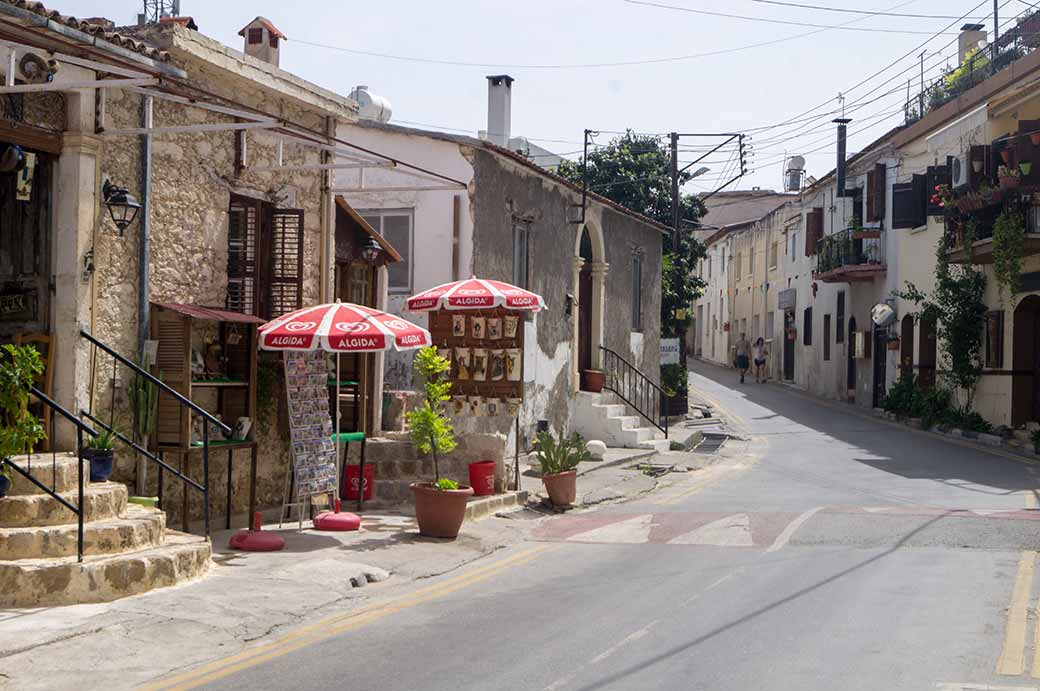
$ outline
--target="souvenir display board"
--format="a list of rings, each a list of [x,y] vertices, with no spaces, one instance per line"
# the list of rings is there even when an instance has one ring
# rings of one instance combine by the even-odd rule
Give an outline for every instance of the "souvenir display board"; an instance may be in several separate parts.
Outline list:
[[[337,478],[336,447],[331,437],[333,430],[327,389],[328,373],[326,354],[322,351],[285,351],[284,364],[293,460],[292,471],[293,501],[285,501],[283,508],[296,505],[299,520],[302,520],[302,510],[305,503],[318,504],[332,504],[336,496]],[[322,501],[314,501],[319,494]]]
[[[491,308],[460,311],[437,310],[429,312],[429,325],[433,343],[441,355],[448,358],[452,364],[450,376],[452,383],[450,408],[455,414],[466,413],[478,416],[516,415],[523,398],[523,359],[525,313],[503,308]]]

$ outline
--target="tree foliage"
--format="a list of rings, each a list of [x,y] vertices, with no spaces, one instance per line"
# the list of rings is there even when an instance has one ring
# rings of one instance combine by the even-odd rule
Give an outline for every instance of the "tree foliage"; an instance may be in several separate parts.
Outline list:
[[[672,224],[672,204],[669,151],[660,137],[636,134],[630,130],[612,140],[608,145],[589,153],[587,161],[588,189],[671,228]],[[664,240],[661,311],[662,335],[675,338],[684,330],[690,316],[689,309],[707,284],[695,274],[696,263],[706,256],[704,244],[691,236],[690,225],[704,214],[704,206],[695,195],[680,194],[680,215],[686,232],[680,233],[679,247],[673,247],[671,236]],[[557,172],[562,176],[579,184],[583,183],[582,160],[563,162]],[[688,171],[679,174],[680,187],[693,177]],[[678,320],[675,316],[678,309],[687,309],[686,319]]]
[[[413,363],[413,371],[424,380],[424,399],[420,406],[407,413],[410,435],[417,449],[422,453],[433,453],[435,480],[438,487],[442,489],[454,489],[440,483],[438,454],[451,452],[456,446],[453,427],[444,412],[445,403],[450,399],[451,382],[446,376],[451,367],[450,362],[445,358],[438,355],[436,347],[430,346],[418,350]]]

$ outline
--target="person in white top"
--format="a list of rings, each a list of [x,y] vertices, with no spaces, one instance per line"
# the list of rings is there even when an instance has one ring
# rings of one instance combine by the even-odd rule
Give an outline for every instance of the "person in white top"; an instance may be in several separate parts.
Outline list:
[[[757,383],[764,383],[767,377],[766,370],[766,365],[768,354],[767,348],[763,338],[759,337],[754,343],[752,348],[756,380]]]

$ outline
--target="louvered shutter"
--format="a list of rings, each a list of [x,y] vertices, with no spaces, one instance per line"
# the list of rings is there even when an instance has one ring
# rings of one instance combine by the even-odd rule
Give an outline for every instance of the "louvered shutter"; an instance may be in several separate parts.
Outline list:
[[[912,183],[897,183],[892,186],[893,209],[892,228],[896,229],[915,228],[915,207]]]
[[[303,238],[304,218],[302,210],[292,209],[276,209],[271,212],[270,221],[268,279],[266,283],[267,300],[264,318],[274,318],[302,307],[303,279]]]
[[[866,222],[872,222],[876,220],[876,196],[875,171],[869,170],[866,176]]]
[[[150,326],[153,339],[158,341],[156,361],[152,368],[152,373],[170,387],[185,396],[190,396],[190,361],[191,353],[189,316],[161,309],[153,309]],[[181,446],[190,445],[190,417],[188,409],[167,393],[160,390],[157,402],[156,432],[153,436],[155,444]]]
[[[823,209],[819,207],[815,207],[807,214],[806,221],[805,256],[811,256],[816,254],[818,245],[823,236]]]
[[[886,195],[887,187],[886,183],[887,169],[885,164],[881,163],[876,163],[874,170],[873,190],[874,198],[874,221],[883,221],[886,213]]]
[[[914,208],[913,227],[917,227],[925,225],[928,212],[928,206],[931,194],[927,175],[914,174],[912,179]]]
[[[259,231],[259,204],[254,200],[232,197],[229,207],[228,248],[228,282],[226,306],[229,310],[253,315],[257,314],[257,262]]]

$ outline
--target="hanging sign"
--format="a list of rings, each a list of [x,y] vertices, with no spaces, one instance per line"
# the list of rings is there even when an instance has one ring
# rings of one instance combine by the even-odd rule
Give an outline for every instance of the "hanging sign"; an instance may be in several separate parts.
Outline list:
[[[791,310],[795,309],[796,303],[796,290],[792,288],[779,291],[778,294],[778,308],[782,310]]]
[[[660,341],[660,364],[665,365],[680,364],[680,347],[678,338],[662,338]]]

